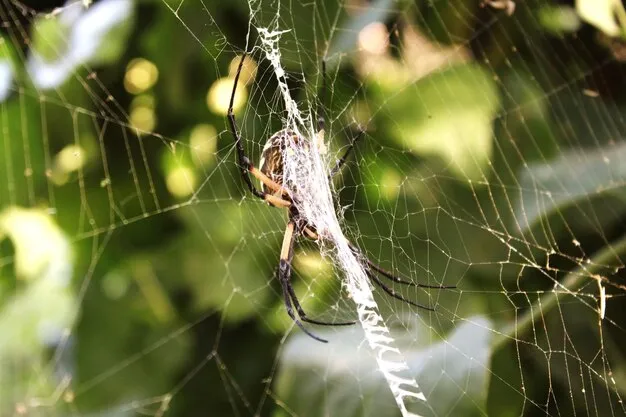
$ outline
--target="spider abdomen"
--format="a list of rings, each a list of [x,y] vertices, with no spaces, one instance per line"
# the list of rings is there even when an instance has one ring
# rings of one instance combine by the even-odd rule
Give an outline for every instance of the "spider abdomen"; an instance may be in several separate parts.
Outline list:
[[[260,171],[276,183],[283,185],[283,153],[288,146],[292,143],[304,143],[301,139],[295,132],[290,129],[284,129],[277,132],[268,139],[262,151],[259,166]],[[272,194],[274,192],[261,181],[261,187],[263,192]]]

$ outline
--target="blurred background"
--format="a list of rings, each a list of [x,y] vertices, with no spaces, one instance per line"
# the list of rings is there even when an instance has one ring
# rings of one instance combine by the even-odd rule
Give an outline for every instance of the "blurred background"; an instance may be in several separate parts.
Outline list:
[[[360,327],[307,327],[330,342],[324,345],[308,337],[289,320],[275,276],[287,215],[251,196],[242,181],[226,116],[237,64],[248,52],[233,105],[248,155],[257,162],[266,140],[285,125],[286,112],[274,69],[262,49],[259,28],[280,31],[276,44],[292,96],[305,116],[324,115],[330,166],[361,128],[366,132],[341,173],[333,181],[336,206],[346,236],[372,260],[405,279],[424,284],[456,286],[448,290],[427,290],[396,284],[392,287],[405,298],[434,308],[421,310],[374,289],[379,309],[429,404],[426,416],[626,415],[626,282],[624,272],[626,241],[625,50],[626,10],[617,1],[481,0],[420,1],[314,0],[308,2],[125,0],[24,2],[0,0],[0,416],[399,416],[399,411]],[[342,283],[342,272],[315,242],[298,239],[294,260],[293,286],[309,316],[328,321],[355,320],[357,311]]]

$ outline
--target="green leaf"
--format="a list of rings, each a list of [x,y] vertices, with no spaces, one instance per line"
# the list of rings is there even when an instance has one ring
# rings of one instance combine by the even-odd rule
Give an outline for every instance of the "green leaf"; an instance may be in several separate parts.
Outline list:
[[[279,398],[296,414],[304,414],[308,416],[325,415],[328,410],[332,410],[334,415],[349,416],[394,416],[399,414],[395,401],[371,351],[364,345],[364,335],[357,327],[325,333],[321,331],[316,332],[329,340],[329,344],[322,345],[299,332],[290,339],[282,353],[282,367],[276,381]],[[447,337],[447,341],[438,341],[427,346],[416,345],[415,340],[431,341],[433,337],[426,327],[409,326],[408,330],[403,327],[406,336],[396,337],[396,342],[425,395],[434,415],[460,415],[465,416],[484,415],[489,377],[490,345],[492,323],[484,317],[472,317],[459,326]]]
[[[568,6],[562,6],[544,5],[539,10],[538,17],[542,26],[548,30],[556,34],[568,33],[577,31],[580,27],[581,24],[580,19],[572,7]]]
[[[439,156],[448,164],[451,171],[462,180],[484,180],[488,175],[487,167],[491,158],[493,142],[492,124],[500,105],[498,93],[492,78],[482,67],[475,64],[464,64],[455,66],[432,74],[419,80],[394,96],[390,97],[384,107],[393,139],[417,154]]]
[[[510,343],[494,350],[490,367],[492,372],[490,378],[489,387],[488,410],[487,415],[503,417],[510,417],[523,415],[523,409],[526,398],[524,392],[518,388],[523,386],[523,375],[520,374],[519,365],[519,354],[514,343]]]
[[[58,382],[57,377],[64,378],[62,361],[52,366],[46,363],[46,350],[60,342],[67,328],[71,326],[75,317],[75,298],[70,282],[73,270],[72,253],[69,242],[60,229],[43,210],[12,208],[0,211],[0,242],[5,236],[10,239],[15,249],[15,271],[18,281],[18,288],[2,297],[0,307],[0,364],[14,364],[0,378],[0,397],[9,399],[0,404],[0,415],[13,415],[15,402],[26,400],[26,392],[31,397],[47,397],[52,395]],[[25,373],[11,369],[20,369],[21,363],[33,373]]]
[[[564,153],[557,159],[548,163],[538,163],[530,165],[521,173],[521,197],[516,208],[516,219],[521,230],[525,231],[540,219],[561,211],[570,206],[575,206],[578,211],[575,217],[568,220],[568,227],[573,230],[577,223],[584,222],[591,217],[580,215],[591,204],[590,209],[595,212],[591,219],[599,219],[602,224],[606,225],[619,218],[626,208],[626,165],[622,164],[626,157],[626,144],[620,144],[591,151],[573,151]],[[597,223],[587,224],[587,227],[597,227]],[[604,204],[607,197],[611,200],[612,204]],[[601,215],[599,210],[607,211]]]
[[[615,18],[617,14],[622,21],[625,13],[621,0],[576,0],[576,9],[581,18],[599,29],[610,36],[617,36],[625,29],[620,27]]]

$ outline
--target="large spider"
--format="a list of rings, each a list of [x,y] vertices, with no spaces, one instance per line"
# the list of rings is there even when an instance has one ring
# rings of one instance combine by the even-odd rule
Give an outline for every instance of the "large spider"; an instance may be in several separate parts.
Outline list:
[[[325,322],[309,318],[300,304],[291,283],[291,264],[294,254],[294,245],[297,238],[301,236],[316,240],[320,237],[313,226],[301,216],[287,191],[283,186],[283,152],[292,142],[299,146],[308,146],[308,142],[290,129],[284,129],[277,132],[268,139],[262,151],[259,168],[255,167],[245,153],[241,137],[238,132],[233,107],[238,82],[246,55],[244,52],[238,66],[230,99],[227,116],[235,142],[239,165],[243,179],[251,193],[274,207],[287,208],[289,218],[283,240],[278,271],[278,278],[281,285],[287,313],[299,328],[315,340],[326,343],[328,341],[313,334],[304,327],[302,321],[319,325],[338,326],[353,325],[356,321],[342,322]],[[387,271],[363,256],[367,265],[366,273],[370,280],[391,296],[402,301],[420,308],[433,311],[433,308],[419,304],[405,298],[393,289],[386,286],[374,272],[396,283],[423,288],[443,289],[455,287],[438,285],[427,285],[404,280]],[[338,159],[330,174],[331,178],[339,172],[356,143],[362,135],[362,131],[352,139],[342,158]],[[325,119],[318,108],[317,113],[318,134],[322,137],[325,126]],[[321,102],[326,88],[326,65],[322,61],[322,81]],[[261,191],[253,185],[250,174],[261,182]],[[349,245],[356,254],[360,253],[354,245]],[[294,305],[299,318],[293,312]]]

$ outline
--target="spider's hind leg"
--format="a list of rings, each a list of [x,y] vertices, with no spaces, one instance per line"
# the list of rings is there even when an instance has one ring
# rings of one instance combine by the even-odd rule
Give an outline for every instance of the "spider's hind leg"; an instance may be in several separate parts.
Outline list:
[[[338,322],[328,322],[312,319],[307,316],[299,302],[292,285],[288,282],[288,290],[294,305],[302,321],[304,321],[312,324],[330,326],[345,326],[352,325],[356,323],[356,321]]]
[[[279,278],[282,288],[285,305],[287,312],[290,317],[299,328],[309,336],[314,339],[323,343],[327,343],[328,341],[315,335],[306,329],[302,323],[294,313],[290,297],[290,291],[291,285],[289,281],[284,278],[291,273],[291,267],[287,261],[281,258],[279,268]]]
[[[288,288],[291,298],[296,309],[302,321],[308,322],[313,324],[331,326],[346,326],[356,324],[356,321],[338,322],[328,322],[312,319],[307,316],[300,304],[292,285],[290,284],[290,280],[288,280]],[[310,239],[317,240],[319,237],[315,231],[311,230],[311,226],[304,224],[301,228],[302,232]],[[289,261],[290,265],[293,257],[293,249],[290,253]]]
[[[405,280],[384,269],[375,263],[371,261],[368,257],[361,253],[357,247],[353,244],[349,242],[349,246],[355,255],[360,256],[364,259],[367,264],[369,268],[379,273],[384,277],[396,283],[420,288],[437,289],[456,289],[456,286],[440,285],[433,285],[423,284],[411,281]]]
[[[384,269],[370,260],[366,258],[366,262],[370,268],[376,271],[386,278],[394,282],[406,285],[411,286],[422,288],[435,289],[456,289],[456,286],[442,285],[431,285],[418,283],[410,281],[404,280]]]
[[[282,245],[278,273],[278,277],[282,288],[284,301],[287,312],[290,317],[301,330],[314,339],[327,344],[327,340],[321,338],[315,335],[306,329],[300,320],[295,314],[293,310],[291,297],[294,291],[290,281],[291,271],[291,262],[293,258],[293,250],[296,234],[295,227],[295,223],[292,218],[287,225]],[[296,306],[300,310],[297,298],[294,298]]]
[[[353,325],[355,321],[345,322],[337,322],[337,323],[321,321],[309,318],[304,311],[299,301],[291,283],[291,265],[294,254],[294,247],[296,235],[296,226],[293,218],[288,224],[285,233],[282,246],[278,273],[279,281],[282,288],[284,301],[288,314],[298,327],[308,335],[314,339],[324,343],[328,341],[313,334],[309,331],[305,329],[301,321],[317,325],[338,326]],[[293,310],[294,305],[298,313],[299,319],[295,314]]]
[[[394,289],[390,288],[384,284],[381,280],[369,271],[365,271],[370,280],[380,287],[385,292],[392,297],[411,305],[430,311],[436,311],[432,307],[426,306],[412,301],[408,299],[397,293]]]

